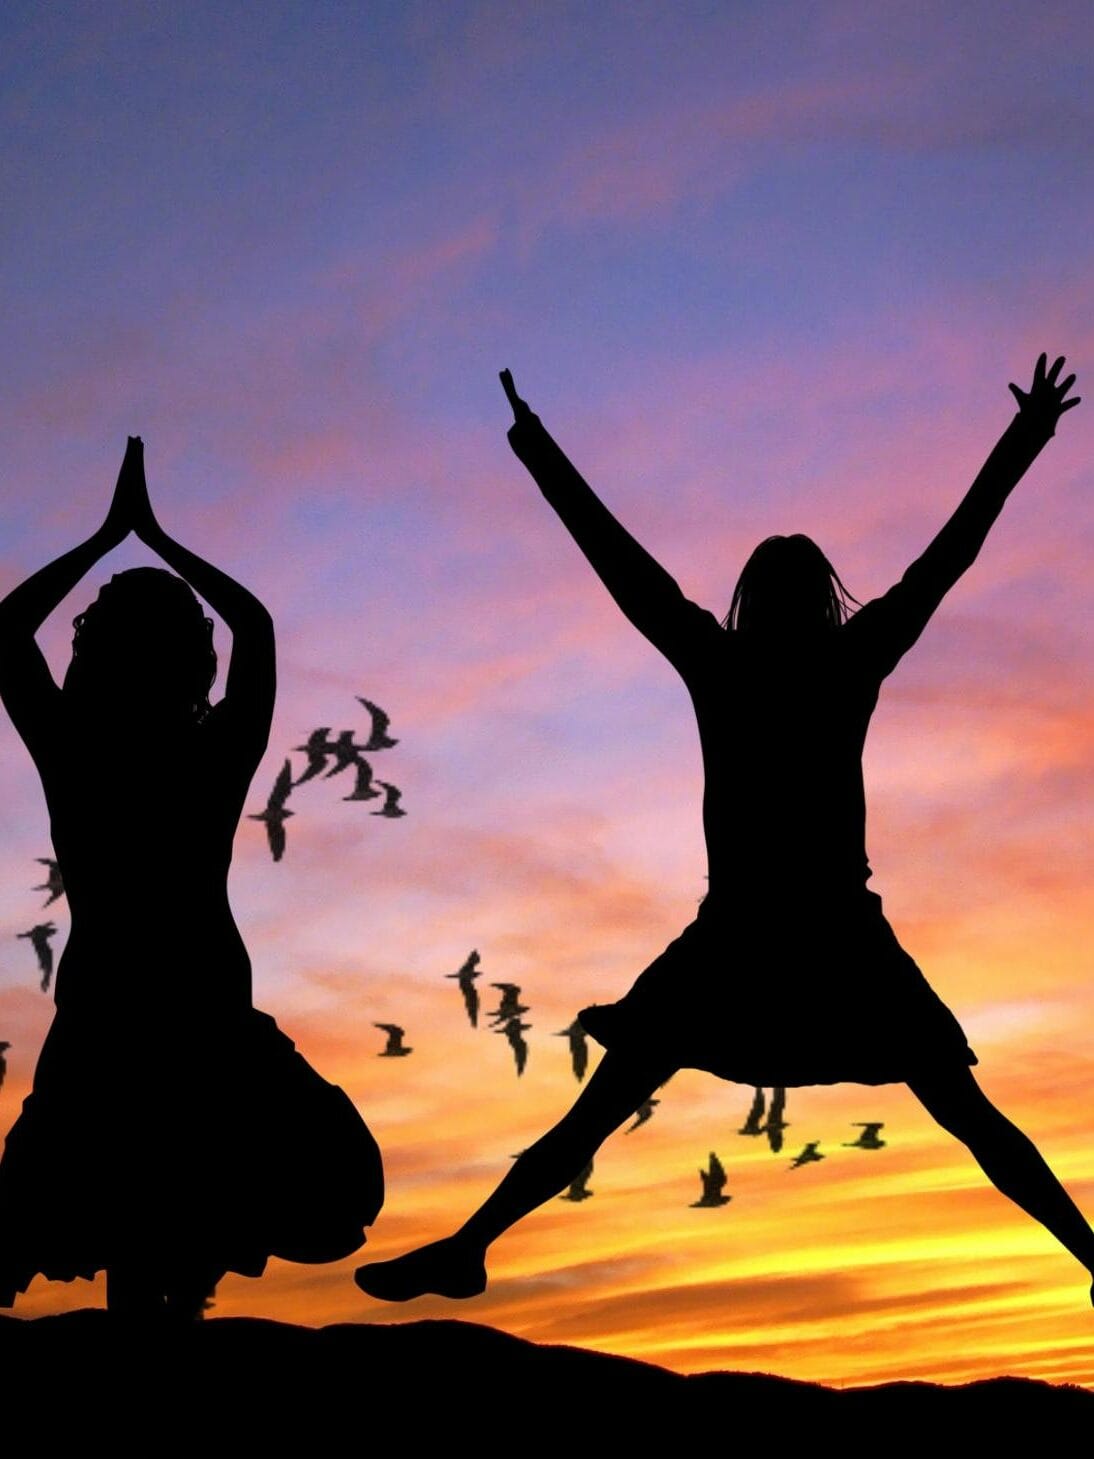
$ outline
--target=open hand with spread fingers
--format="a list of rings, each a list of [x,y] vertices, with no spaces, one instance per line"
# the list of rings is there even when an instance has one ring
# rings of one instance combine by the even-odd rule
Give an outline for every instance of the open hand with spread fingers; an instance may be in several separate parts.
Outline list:
[[[1066,357],[1058,357],[1046,374],[1047,354],[1042,352],[1036,363],[1032,385],[1027,393],[1011,382],[1008,387],[1017,400],[1021,415],[1032,423],[1042,427],[1054,435],[1057,421],[1064,412],[1081,402],[1081,397],[1075,397],[1065,401],[1064,397],[1075,382],[1076,376],[1071,374],[1058,384],[1057,379]]]

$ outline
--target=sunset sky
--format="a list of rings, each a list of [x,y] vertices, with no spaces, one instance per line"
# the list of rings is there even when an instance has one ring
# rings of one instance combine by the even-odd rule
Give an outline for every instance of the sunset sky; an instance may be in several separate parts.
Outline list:
[[[1007,381],[1027,387],[1038,353],[1066,354],[1082,396],[1006,507],[983,553],[882,692],[865,758],[873,884],[898,935],[966,1029],[986,1092],[1030,1134],[1086,1214],[1094,1218],[1094,853],[1094,557],[1094,12],[1087,3],[422,3],[11,3],[0,14],[0,593],[92,532],[104,515],[129,433],[143,436],[152,501],[169,532],[243,581],[270,607],[278,632],[279,696],[270,743],[246,809],[259,810],[285,756],[317,725],[368,730],[356,694],[385,706],[400,744],[374,758],[375,773],[403,788],[404,820],[374,820],[340,779],[301,788],[283,862],[273,865],[258,823],[242,821],[229,888],[253,962],[255,1000],[356,1103],[384,1150],[388,1198],[362,1255],[325,1268],[272,1262],[263,1280],[226,1279],[215,1311],[313,1323],[456,1317],[693,1370],[724,1366],[843,1384],[1015,1374],[1094,1384],[1094,1317],[1076,1261],[1000,1194],[902,1086],[791,1090],[783,1156],[737,1135],[752,1091],[686,1070],[668,1085],[651,1123],[604,1145],[584,1204],[552,1201],[496,1245],[486,1296],[386,1308],[352,1286],[353,1266],[450,1230],[577,1093],[561,1030],[584,1004],[616,998],[692,917],[705,887],[698,738],[684,685],[619,613],[507,444],[502,366],[608,504],[697,601],[722,616],[747,552],[769,532],[810,533],[863,602],[888,588],[946,519],[1014,412]],[[42,792],[25,748],[0,716],[0,1039],[10,1040],[0,1133],[16,1118],[53,1010],[21,931],[68,908],[33,890],[51,846]],[[450,974],[477,947],[488,981],[518,982],[531,1008],[530,1067],[518,1081],[505,1040],[469,1026]],[[60,679],[74,617],[110,573],[151,559],[126,543],[60,608],[39,638]],[[14,1311],[28,1317],[102,1302],[102,1284],[36,1282]],[[710,1150],[727,1166],[730,1206],[690,1210]],[[380,1061],[378,1020],[404,1025],[412,1057]],[[884,1151],[841,1149],[866,1119],[885,1120]],[[788,1156],[814,1138],[830,1158],[791,1173]],[[149,800],[170,806],[170,766]]]

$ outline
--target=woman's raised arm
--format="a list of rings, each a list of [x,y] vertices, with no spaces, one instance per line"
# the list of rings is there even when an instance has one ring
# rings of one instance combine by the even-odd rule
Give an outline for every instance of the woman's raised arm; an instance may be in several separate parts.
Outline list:
[[[517,395],[508,369],[500,377],[514,411],[515,421],[507,436],[513,451],[525,465],[626,617],[684,673],[702,633],[708,628],[718,628],[715,618],[686,598],[673,578],[618,522],[558,446],[526,403]]]
[[[108,513],[101,526],[88,539],[34,573],[0,601],[0,697],[22,739],[35,756],[55,720],[61,694],[34,637],[46,619],[93,566],[127,536],[131,528],[125,503],[130,481],[142,458],[139,439],[130,437]]]
[[[1063,399],[1076,379],[1073,374],[1056,384],[1065,357],[1059,357],[1046,373],[1046,354],[1039,356],[1029,393],[1009,384],[1020,409],[994,447],[959,506],[922,555],[911,564],[900,581],[883,596],[865,605],[850,621],[846,630],[885,676],[914,642],[947,592],[974,561],[1009,495],[1053,434],[1060,415],[1079,403],[1081,398]]]

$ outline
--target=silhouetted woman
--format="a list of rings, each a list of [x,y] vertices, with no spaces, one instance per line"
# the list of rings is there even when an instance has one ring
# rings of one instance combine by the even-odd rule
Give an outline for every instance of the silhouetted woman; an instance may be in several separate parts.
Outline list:
[[[267,743],[275,692],[274,633],[270,615],[245,588],[168,537],[154,518],[145,487],[142,443],[130,438],[109,514],[93,537],[30,577],[0,604],[0,695],[40,774],[73,923],[56,976],[56,1015],[41,1051],[33,1086],[0,1161],[0,1304],[9,1306],[36,1274],[67,1280],[106,1270],[108,1307],[126,1313],[195,1318],[225,1270],[258,1276],[270,1255],[308,1262],[340,1259],[358,1248],[382,1201],[382,1171],[376,1143],[345,1094],[313,1071],[270,1017],[251,1007],[251,964],[229,907],[226,881],[243,800]],[[76,620],[71,663],[58,689],[34,640],[36,630],[91,567],[132,531],[182,576],[149,567],[116,574]],[[211,708],[208,697],[216,670],[211,624],[192,588],[225,620],[234,638],[224,694]]]
[[[1050,1230],[1089,1270],[1094,1269],[1094,1234],[1029,1140],[988,1102],[968,1067],[976,1061],[957,1022],[895,939],[876,894],[868,890],[861,749],[881,683],[916,639],[946,592],[972,563],[1006,498],[1053,432],[1074,376],[1057,385],[1062,358],[1046,373],[1042,354],[1028,394],[1011,385],[1020,407],[953,517],[895,587],[848,618],[843,586],[820,550],[806,536],[771,537],[757,547],[741,575],[724,624],[685,598],[674,581],[613,518],[502,374],[516,417],[508,439],[626,616],[679,670],[694,700],[705,767],[704,824],[709,860],[709,891],[695,919],[616,1004],[585,1009],[579,1021],[608,1051],[569,1114],[519,1158],[495,1192],[455,1235],[394,1260],[362,1266],[355,1279],[371,1295],[401,1301],[427,1291],[463,1298],[484,1289],[486,1247],[515,1221],[559,1191],[591,1158],[603,1140],[679,1067],[696,1067],[754,1087],[906,1082],[938,1123],[964,1141],[994,1184]],[[771,987],[781,989],[782,1016],[770,1017]]]

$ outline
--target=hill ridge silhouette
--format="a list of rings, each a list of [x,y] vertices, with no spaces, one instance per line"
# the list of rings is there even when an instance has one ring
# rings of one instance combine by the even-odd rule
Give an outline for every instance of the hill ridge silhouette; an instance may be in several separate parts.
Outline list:
[[[697,1454],[730,1449],[737,1455],[779,1456],[837,1447],[843,1455],[941,1454],[1000,1445],[1000,1452],[1042,1452],[1079,1424],[1094,1425],[1094,1394],[1080,1387],[1007,1376],[948,1387],[919,1381],[837,1389],[769,1374],[723,1371],[681,1375],[640,1360],[558,1345],[540,1345],[481,1324],[441,1319],[396,1323],[340,1323],[314,1328],[249,1317],[214,1318],[174,1332],[127,1328],[101,1309],[33,1319],[0,1317],[0,1360],[8,1385],[3,1428],[5,1453],[17,1459],[45,1456],[288,1456],[547,1455],[576,1443],[583,1449],[626,1454]]]

